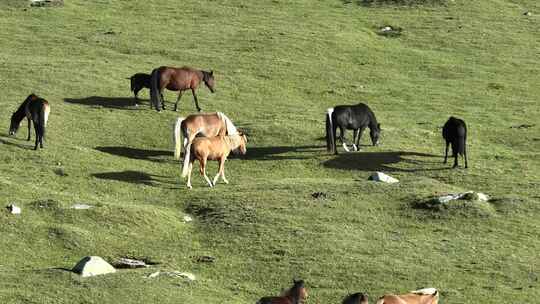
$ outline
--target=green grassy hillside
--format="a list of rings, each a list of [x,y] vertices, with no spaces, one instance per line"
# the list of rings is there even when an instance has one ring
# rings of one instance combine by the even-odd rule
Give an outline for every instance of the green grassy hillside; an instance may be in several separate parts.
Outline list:
[[[540,3],[532,0],[449,1],[399,7],[389,3],[366,5],[364,1],[283,1],[167,0],[93,1],[67,0],[62,8],[29,8],[24,1],[0,1],[0,122],[0,179],[1,207],[13,203],[23,207],[21,216],[0,211],[0,303],[252,303],[262,296],[277,294],[297,277],[306,280],[310,296],[307,303],[339,303],[348,292],[365,291],[373,301],[381,294],[434,286],[441,290],[441,303],[533,303],[540,295],[540,190],[540,109],[539,105]],[[172,152],[171,131],[174,119],[196,111],[190,93],[184,94],[178,114],[170,110],[177,95],[166,91],[167,111],[160,113],[148,109],[148,91],[142,92],[143,104],[135,108],[126,77],[161,65],[188,66],[215,70],[217,93],[199,88],[199,102],[204,111],[223,111],[250,134],[247,156],[231,158],[225,165],[230,184],[209,189],[200,175],[193,174],[193,190],[187,190]],[[364,134],[362,152],[334,155],[326,153],[324,139],[324,111],[332,105],[368,102],[382,125],[382,146],[370,147],[368,133]],[[52,107],[44,150],[32,151],[33,142],[26,142],[26,122],[15,138],[6,135],[11,114],[31,91],[49,100]],[[468,122],[470,168],[453,170],[442,164],[443,143],[440,128],[451,114]],[[161,263],[148,270],[123,270],[111,275],[84,279],[65,270],[87,255],[99,255],[110,261],[123,256],[146,258]],[[433,195],[467,190],[485,192],[495,201],[434,211],[417,208],[417,202]],[[144,277],[155,271],[190,271],[198,277],[195,283],[165,276],[149,279]],[[385,185],[366,180],[373,171],[383,171],[401,180],[399,184]],[[401,35],[392,38],[379,35],[380,27],[402,27]],[[72,210],[75,202],[96,205],[90,210]],[[200,255],[215,256],[215,263],[197,262]],[[325,199],[312,198],[314,191],[327,193]],[[190,214],[195,221],[184,224],[183,215]],[[210,164],[210,175],[215,174],[216,164]]]

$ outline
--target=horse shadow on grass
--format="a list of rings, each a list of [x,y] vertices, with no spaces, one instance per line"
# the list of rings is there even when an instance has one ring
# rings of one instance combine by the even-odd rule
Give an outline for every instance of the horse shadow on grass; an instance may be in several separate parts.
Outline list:
[[[298,160],[305,159],[312,159],[314,156],[314,154],[320,154],[326,150],[325,146],[310,145],[306,146],[279,146],[257,147],[248,147],[246,155],[241,158],[253,160],[275,160],[294,159]],[[294,153],[294,155],[288,155],[288,153]]]
[[[119,146],[99,146],[94,149],[101,152],[133,159],[153,161],[154,162],[166,162],[171,160],[173,155],[173,151],[161,150],[150,150],[134,148]],[[166,159],[162,158],[167,155]]]
[[[94,107],[101,107],[114,109],[133,110],[138,110],[145,106],[148,107],[149,101],[141,99],[137,100],[132,97],[111,97],[93,96],[88,97],[80,98],[64,98],[64,102],[72,104],[77,104]],[[138,104],[138,107],[135,105]]]
[[[336,157],[323,163],[324,167],[347,170],[372,171],[397,172],[411,172],[432,171],[447,170],[451,168],[448,166],[434,168],[428,167],[437,164],[442,164],[442,161],[436,161],[432,158],[440,159],[440,156],[436,155],[415,152],[397,151],[391,151],[387,152],[367,152],[345,153],[337,155]],[[412,166],[414,168],[396,168],[390,165],[404,163]],[[415,157],[430,158],[430,160],[422,160],[412,159],[408,157]]]
[[[0,138],[0,144],[4,144],[17,147],[23,149],[29,150],[33,150],[33,141],[28,141],[24,140],[25,142],[32,143],[28,145],[17,143],[15,143],[5,139],[6,138],[1,138],[4,135],[0,135],[1,136]]]
[[[99,179],[120,181],[135,184],[139,184],[151,186],[157,186],[164,182],[155,178],[165,178],[165,176],[150,174],[144,172],[131,170],[125,170],[127,171],[113,172],[95,173],[90,175]]]

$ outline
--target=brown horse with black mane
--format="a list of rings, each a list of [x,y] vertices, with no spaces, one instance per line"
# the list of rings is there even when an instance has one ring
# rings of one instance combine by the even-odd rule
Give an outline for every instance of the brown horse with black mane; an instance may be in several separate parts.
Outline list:
[[[37,150],[39,144],[42,149],[43,147],[43,139],[45,135],[45,129],[50,111],[50,107],[48,101],[34,94],[30,94],[12,115],[10,124],[9,135],[14,135],[17,131],[22,121],[26,116],[28,123],[28,135],[27,140],[31,140],[31,127],[33,122],[36,135],[34,150]]]
[[[283,293],[282,296],[278,296],[264,297],[258,300],[256,304],[299,304],[303,303],[308,296],[306,288],[303,280],[298,280],[300,281],[293,280],[293,286],[288,290]]]
[[[160,108],[165,109],[164,101],[162,93],[163,89],[165,88],[172,91],[179,91],[178,97],[173,111],[177,111],[177,107],[184,90],[191,90],[197,110],[201,112],[195,92],[202,80],[212,93],[215,93],[213,71],[208,72],[206,71],[194,69],[186,66],[179,68],[173,67],[161,66],[161,67],[154,69],[151,74],[150,88],[151,106],[153,105],[159,113]]]

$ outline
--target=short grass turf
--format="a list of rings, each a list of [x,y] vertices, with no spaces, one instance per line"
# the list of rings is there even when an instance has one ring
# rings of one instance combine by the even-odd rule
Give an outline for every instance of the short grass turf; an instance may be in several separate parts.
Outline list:
[[[6,303],[246,303],[290,286],[293,278],[304,278],[310,295],[307,303],[339,303],[348,292],[367,291],[372,301],[384,293],[403,292],[422,287],[439,287],[442,303],[531,303],[540,296],[540,219],[540,157],[539,106],[540,5],[534,0],[438,1],[281,1],[170,0],[92,1],[69,0],[60,8],[29,8],[25,0],[0,2],[0,117],[4,131],[0,132],[0,188],[2,206],[14,203],[22,207],[22,215],[0,214],[0,301]],[[179,113],[170,111],[176,94],[165,92],[168,110],[160,113],[148,109],[148,91],[141,93],[142,104],[135,108],[126,77],[162,65],[187,65],[216,71],[217,93],[199,88],[200,104],[205,111],[224,111],[249,134],[248,155],[230,159],[225,165],[230,184],[209,189],[198,173],[193,176],[194,190],[188,191],[172,156],[171,129],[174,118],[195,112],[190,92],[183,96]],[[363,152],[334,155],[325,152],[323,115],[328,106],[367,102],[383,125],[382,145],[372,148],[365,133]],[[52,107],[44,150],[32,151],[33,142],[26,142],[26,122],[15,138],[6,136],[11,114],[31,91],[49,100]],[[442,161],[443,144],[440,128],[451,114],[463,118],[469,126],[469,169],[450,170]],[[147,258],[160,264],[145,270],[122,270],[112,275],[83,279],[67,271],[85,255],[99,255],[112,262],[119,257]],[[437,211],[419,208],[417,202],[434,195],[467,190],[483,191],[496,200],[484,205],[462,204]],[[401,180],[397,185],[379,184],[366,180],[372,171],[383,171]],[[164,276],[144,278],[157,271],[190,271],[198,277],[195,282]],[[402,28],[398,35],[380,35],[381,27]],[[75,202],[95,205],[91,210],[76,210],[70,208]],[[213,264],[196,261],[201,254],[215,257]],[[190,214],[195,220],[185,224],[183,215]],[[210,175],[215,174],[216,164],[210,165]],[[326,193],[314,199],[314,192]]]

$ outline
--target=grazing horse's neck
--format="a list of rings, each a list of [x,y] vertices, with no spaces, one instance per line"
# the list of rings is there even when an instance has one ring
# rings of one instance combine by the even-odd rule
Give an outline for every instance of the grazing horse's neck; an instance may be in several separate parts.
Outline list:
[[[26,107],[27,105],[30,101],[31,100],[27,98],[19,107],[13,114],[13,117],[16,121],[18,124],[26,115]]]

